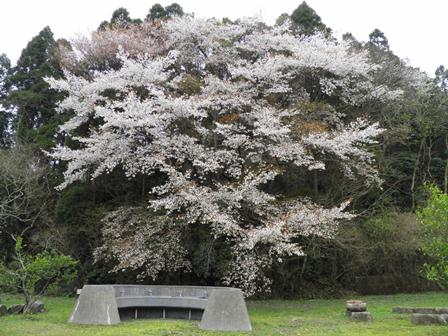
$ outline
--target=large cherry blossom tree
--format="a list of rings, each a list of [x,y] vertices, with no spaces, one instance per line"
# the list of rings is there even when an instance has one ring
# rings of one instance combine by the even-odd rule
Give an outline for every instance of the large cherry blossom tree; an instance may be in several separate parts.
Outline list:
[[[188,254],[182,246],[181,233],[195,225],[207,225],[212,239],[224,241],[230,252],[228,267],[221,281],[244,289],[248,295],[269,288],[270,281],[265,274],[271,263],[288,255],[302,255],[303,251],[296,238],[302,236],[333,237],[338,223],[354,216],[347,210],[348,200],[325,207],[305,197],[289,199],[280,194],[268,193],[265,187],[292,167],[323,173],[330,161],[350,179],[363,181],[367,187],[379,183],[369,149],[382,129],[362,118],[349,120],[337,108],[341,106],[360,106],[364,101],[394,99],[401,92],[374,85],[372,79],[379,66],[372,65],[364,52],[353,50],[348,42],[328,39],[320,35],[305,37],[295,36],[286,25],[270,27],[254,20],[227,22],[182,17],[169,20],[151,28],[151,34],[142,39],[148,48],[127,42],[120,46],[115,57],[119,65],[99,71],[92,70],[83,76],[67,71],[63,80],[47,79],[53,88],[68,93],[59,106],[60,112],[71,111],[72,116],[61,128],[61,132],[72,137],[78,145],[74,148],[59,146],[49,154],[54,160],[68,162],[61,189],[78,180],[95,178],[120,167],[130,179],[139,174],[163,174],[163,182],[152,189],[148,196],[150,208],[160,215],[159,222],[148,221],[151,225],[142,224],[141,215],[133,219],[133,208],[121,208],[105,218],[104,243],[97,251],[97,258],[115,259],[115,271],[131,269],[140,271],[142,276],[156,277],[161,270],[189,268]],[[304,106],[319,102],[327,112],[318,118],[312,116]],[[124,41],[126,33],[120,30],[116,37]],[[113,40],[113,30],[103,33]],[[151,240],[162,248],[151,247]],[[102,37],[94,36],[93,44]]]

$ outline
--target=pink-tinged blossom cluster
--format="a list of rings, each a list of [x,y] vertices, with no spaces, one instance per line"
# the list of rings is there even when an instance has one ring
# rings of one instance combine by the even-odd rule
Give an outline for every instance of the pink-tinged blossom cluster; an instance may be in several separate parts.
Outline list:
[[[59,57],[63,66],[67,69],[78,74],[85,74],[91,72],[94,68],[117,67],[116,53],[121,49],[131,56],[148,55],[158,55],[165,51],[165,42],[162,33],[162,31],[157,23],[149,22],[145,22],[139,25],[129,25],[125,27],[116,26],[103,29],[92,33],[90,37],[80,35],[70,41],[71,47],[69,48],[62,43],[59,47]]]
[[[120,167],[130,179],[138,174],[163,173],[166,178],[164,183],[153,188],[149,207],[181,220],[188,225],[208,225],[214,239],[225,239],[234,255],[224,282],[243,288],[249,295],[268,288],[269,282],[263,272],[273,260],[292,254],[300,255],[304,252],[294,241],[294,237],[314,235],[329,239],[333,236],[339,221],[351,219],[352,215],[344,211],[348,203],[325,208],[305,198],[286,202],[276,195],[267,193],[262,186],[273,181],[290,165],[318,171],[324,170],[326,158],[337,158],[341,170],[353,179],[361,177],[367,183],[379,182],[376,173],[371,166],[373,158],[368,148],[382,130],[375,124],[371,125],[361,119],[345,124],[342,114],[334,112],[335,123],[317,131],[297,131],[297,124],[308,116],[297,106],[312,99],[305,78],[312,76],[320,84],[323,97],[336,95],[348,104],[359,104],[365,99],[379,98],[371,94],[381,89],[373,85],[372,76],[377,67],[370,64],[365,53],[352,51],[347,43],[327,39],[319,35],[304,38],[295,36],[284,26],[272,28],[251,20],[228,23],[184,17],[166,21],[159,28],[164,35],[164,49],[159,52],[128,53],[124,48],[119,53],[120,68],[92,72],[88,79],[67,73],[64,80],[47,79],[53,88],[68,93],[59,106],[60,111],[73,110],[73,115],[60,129],[70,136],[81,126],[88,126],[87,134],[72,137],[79,143],[76,150],[61,145],[50,154],[54,159],[68,162],[61,189],[79,179],[94,178]],[[119,259],[116,270],[129,268],[144,269],[145,259],[139,259],[132,250],[126,255],[129,261],[119,257],[124,247],[132,249],[123,227],[108,223],[104,232],[106,250]],[[146,226],[135,230],[136,248],[140,253],[149,246],[144,242],[160,230]],[[185,94],[183,87],[189,80],[199,88]],[[165,248],[159,253],[151,249],[161,266]],[[381,87],[385,96],[392,97],[399,93]],[[177,238],[179,226],[166,224]],[[156,266],[155,273],[143,272],[153,276],[164,267]],[[181,254],[182,249],[173,242],[172,247]]]

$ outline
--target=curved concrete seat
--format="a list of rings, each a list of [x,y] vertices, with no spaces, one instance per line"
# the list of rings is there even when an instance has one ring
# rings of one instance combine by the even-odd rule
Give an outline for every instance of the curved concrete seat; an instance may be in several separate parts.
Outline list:
[[[103,324],[108,325],[120,323],[121,319],[154,318],[183,318],[191,320],[200,320],[199,328],[203,329],[225,331],[251,331],[251,325],[243,295],[241,290],[235,288],[221,287],[191,286],[159,286],[137,285],[85,285],[81,291],[74,310],[68,322],[83,324]]]
[[[129,296],[131,297],[117,297],[116,299],[118,308],[139,307],[162,307],[185,308],[198,309],[205,310],[207,303],[207,299],[198,298],[192,297],[181,297],[159,296],[150,296],[142,297],[144,296],[135,297]]]

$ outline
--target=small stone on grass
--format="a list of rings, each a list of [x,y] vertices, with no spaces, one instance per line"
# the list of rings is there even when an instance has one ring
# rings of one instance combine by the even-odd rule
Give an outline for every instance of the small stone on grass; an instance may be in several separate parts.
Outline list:
[[[352,312],[351,315],[351,319],[355,321],[359,321],[368,322],[372,321],[373,319],[370,313],[371,312]]]
[[[25,305],[23,304],[14,304],[8,308],[8,313],[11,314],[19,314],[23,312]]]

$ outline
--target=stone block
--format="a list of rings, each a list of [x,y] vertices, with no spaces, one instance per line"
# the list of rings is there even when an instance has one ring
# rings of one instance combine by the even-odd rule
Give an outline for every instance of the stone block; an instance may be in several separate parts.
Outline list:
[[[8,308],[8,313],[11,314],[19,314],[23,312],[25,305],[23,304],[15,304]]]
[[[7,314],[8,310],[6,306],[2,304],[0,304],[0,316],[3,316]]]
[[[355,321],[369,322],[373,320],[372,316],[371,316],[370,312],[352,312],[351,315],[351,319]]]
[[[415,308],[413,309],[413,313],[424,314],[438,314],[437,308],[427,307],[423,307],[425,308]]]
[[[439,307],[435,308],[436,313],[439,314],[448,314],[448,307]]]
[[[44,303],[41,301],[36,301],[29,307],[27,312],[32,313],[41,313],[45,311],[44,307]]]
[[[411,307],[394,307],[392,310],[393,313],[398,313],[409,314],[413,313],[424,314],[448,314],[448,307],[419,307],[415,308]]]
[[[448,323],[448,314],[428,314],[414,313],[411,318],[411,322],[416,325],[430,325],[434,324],[447,325]]]
[[[415,308],[413,309],[413,313],[426,314],[448,314],[448,308],[446,307],[426,307],[422,308]]]
[[[410,307],[393,307],[392,310],[393,313],[405,314],[409,314],[414,313],[414,308]]]

